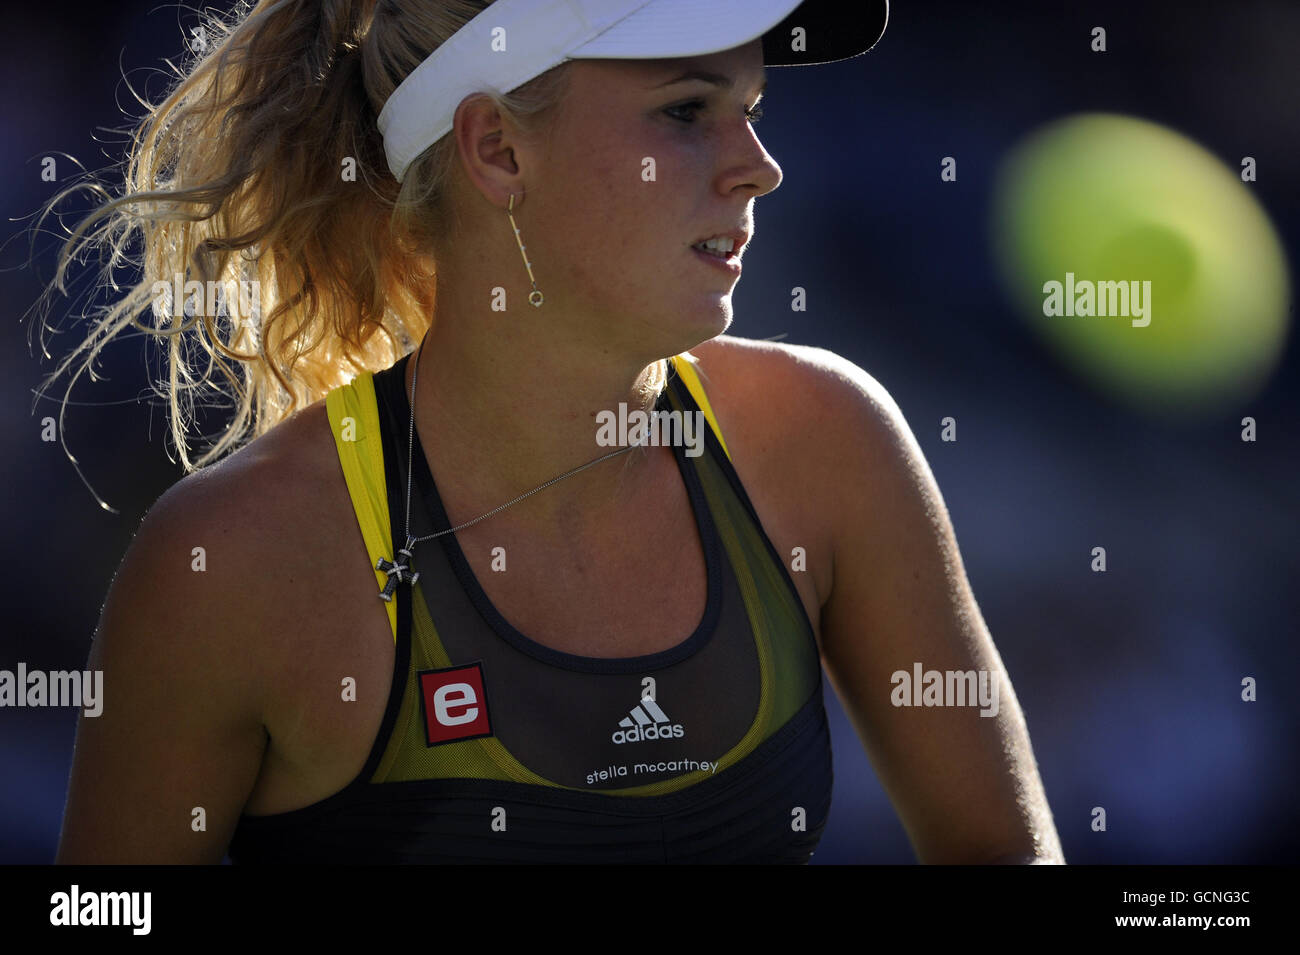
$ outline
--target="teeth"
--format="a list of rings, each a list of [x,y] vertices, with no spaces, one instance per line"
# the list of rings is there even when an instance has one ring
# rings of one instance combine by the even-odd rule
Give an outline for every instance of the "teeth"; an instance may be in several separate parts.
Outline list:
[[[730,253],[734,250],[735,241],[729,237],[716,237],[697,243],[694,247],[699,249]]]

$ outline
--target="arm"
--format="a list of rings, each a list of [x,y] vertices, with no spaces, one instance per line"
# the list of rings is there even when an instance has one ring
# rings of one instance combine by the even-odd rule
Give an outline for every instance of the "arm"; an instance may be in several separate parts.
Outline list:
[[[249,607],[228,571],[233,532],[222,526],[231,510],[213,490],[219,481],[197,474],[177,483],[153,506],[128,550],[109,593],[87,667],[103,671],[103,708],[98,718],[80,715],[68,797],[56,863],[220,863],[259,770],[267,739],[260,714],[261,690],[249,637]],[[192,547],[206,547],[207,571],[192,571]],[[206,811],[206,832],[192,829],[195,806]]]
[[[822,611],[823,660],[832,684],[845,707],[922,863],[1065,862],[1017,698],[969,585],[947,511],[934,478],[898,406],[880,384],[853,363],[822,349],[801,349],[810,399],[826,425],[816,448],[809,448],[808,473],[828,475],[827,504],[833,514],[833,585]],[[986,671],[999,690],[996,716],[980,716],[980,706],[894,706],[902,684],[892,679],[897,670],[912,675],[917,662],[927,671]]]

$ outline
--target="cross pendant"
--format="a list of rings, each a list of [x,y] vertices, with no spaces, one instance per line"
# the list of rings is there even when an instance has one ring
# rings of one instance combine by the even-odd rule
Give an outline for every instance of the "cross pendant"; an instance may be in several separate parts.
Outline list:
[[[383,571],[389,576],[379,596],[383,601],[390,602],[398,584],[404,582],[414,585],[419,579],[419,573],[411,570],[410,563],[412,556],[411,549],[415,544],[414,538],[408,537],[405,546],[397,551],[397,555],[405,559],[394,562],[381,557],[377,562],[376,569]]]

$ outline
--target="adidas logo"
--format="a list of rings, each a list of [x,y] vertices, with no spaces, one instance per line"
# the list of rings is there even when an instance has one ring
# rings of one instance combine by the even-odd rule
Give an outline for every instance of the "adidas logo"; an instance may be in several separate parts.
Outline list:
[[[618,725],[624,728],[615,731],[612,735],[612,741],[617,744],[659,739],[680,738],[684,736],[684,730],[682,724],[672,724],[669,718],[653,699],[647,696],[637,705],[632,708],[628,717],[623,718]]]

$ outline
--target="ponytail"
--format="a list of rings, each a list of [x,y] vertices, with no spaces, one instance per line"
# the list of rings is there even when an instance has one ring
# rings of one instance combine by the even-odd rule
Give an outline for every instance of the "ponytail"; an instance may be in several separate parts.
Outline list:
[[[483,0],[258,0],[225,14],[203,11],[192,54],[160,105],[151,106],[132,134],[122,173],[125,189],[92,212],[69,235],[41,304],[56,290],[66,294],[66,267],[92,246],[109,251],[102,282],[119,292],[113,270],[127,264],[140,270],[139,280],[91,319],[89,334],[45,381],[55,381],[82,357],[65,390],[58,430],[73,385],[107,343],[131,327],[164,349],[167,373],[159,394],[169,406],[169,433],[186,471],[199,470],[360,373],[385,368],[412,349],[432,323],[435,287],[433,241],[450,235],[444,213],[446,186],[456,156],[454,136],[445,136],[416,160],[401,185],[389,173],[376,123],[379,109],[403,78],[435,48],[487,5]],[[540,120],[563,95],[566,68],[561,66],[496,101],[523,124]],[[228,426],[192,461],[189,445],[195,393],[228,388],[235,408]],[[83,188],[104,195],[101,185],[78,183],[58,193],[47,205],[35,227],[67,196]],[[138,230],[141,254],[133,259],[126,251]]]

